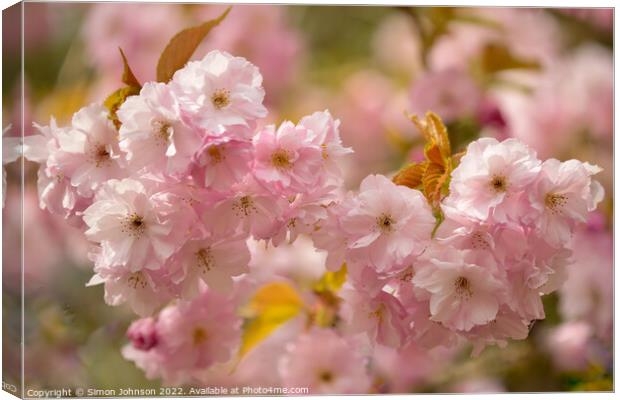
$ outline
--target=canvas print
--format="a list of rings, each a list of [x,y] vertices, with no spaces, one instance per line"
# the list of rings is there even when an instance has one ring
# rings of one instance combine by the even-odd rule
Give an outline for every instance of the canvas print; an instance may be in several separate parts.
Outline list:
[[[236,4],[25,2],[3,10],[3,298],[3,390],[19,397],[157,397],[516,392],[613,391],[613,8],[355,6]]]

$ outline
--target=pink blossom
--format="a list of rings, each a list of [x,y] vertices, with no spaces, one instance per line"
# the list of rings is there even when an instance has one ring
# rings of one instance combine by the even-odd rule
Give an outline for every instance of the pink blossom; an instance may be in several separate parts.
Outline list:
[[[185,219],[178,214],[172,214],[171,206],[156,196],[150,182],[145,184],[132,178],[123,180],[109,180],[98,193],[93,204],[84,211],[84,220],[88,228],[85,233],[88,239],[101,245],[103,261],[105,265],[123,265],[133,272],[145,269],[159,269],[163,263],[178,247],[185,234],[179,226]]]
[[[228,361],[239,342],[241,321],[235,314],[235,305],[230,298],[208,291],[206,291],[190,302],[182,302],[165,308],[158,316],[155,328],[158,336],[157,344],[146,351],[130,345],[123,349],[124,357],[135,362],[141,368],[146,370],[148,379],[161,378],[168,384],[190,383],[195,381],[195,376],[215,364]]]
[[[158,340],[156,326],[156,322],[154,318],[150,317],[134,321],[128,329],[127,334],[128,339],[130,340],[133,347],[139,350],[147,351],[157,345]]]
[[[502,289],[504,285],[499,277],[495,263],[488,258],[475,257],[466,251],[451,251],[441,250],[429,256],[428,263],[418,270],[413,278],[414,285],[427,291],[430,297],[430,307],[431,319],[440,322],[453,329],[467,331],[471,330],[474,326],[486,324],[496,317],[502,298]]]
[[[25,137],[23,147],[24,156],[27,160],[39,163],[38,178],[39,205],[41,209],[45,209],[54,214],[60,215],[67,219],[73,225],[82,225],[80,213],[92,203],[92,194],[82,197],[71,183],[70,176],[67,176],[63,165],[58,165],[50,155],[60,153],[59,144],[59,138],[67,133],[68,127],[58,127],[55,120],[51,118],[49,126],[42,126],[34,124],[39,133]]]
[[[312,132],[300,124],[295,126],[292,122],[286,121],[281,124],[277,130],[271,125],[258,132],[254,139],[254,144],[256,155],[254,167],[254,174],[256,178],[277,193],[288,194],[299,192],[311,191],[317,185],[323,163],[322,148],[312,142]]]
[[[120,152],[118,144],[118,133],[108,116],[108,111],[103,105],[93,104],[80,110],[73,116],[71,126],[64,130],[57,131],[58,151],[50,153],[48,163],[59,168],[65,176],[69,178],[72,186],[76,187],[78,194],[84,197],[90,196],[105,182],[110,179],[121,178],[124,174],[120,160]]]
[[[500,222],[505,222],[518,207],[519,197],[536,177],[540,169],[540,164],[534,152],[521,143],[514,139],[508,139],[502,142],[489,138],[482,138],[470,144],[458,167],[453,171],[450,186],[450,194],[445,201],[447,205],[455,208],[465,216],[480,220],[485,220],[490,217]]]
[[[402,186],[397,186],[385,177],[380,175],[370,175],[360,184],[360,193],[354,198],[352,206],[342,217],[342,227],[348,238],[348,246],[350,250],[350,256],[354,259],[362,259],[368,262],[380,271],[384,271],[413,253],[421,253],[430,240],[431,233],[435,224],[435,219],[430,208],[423,195],[418,191]]]
[[[550,159],[543,162],[540,174],[529,193],[529,198],[532,208],[537,211],[531,217],[542,237],[551,244],[558,246],[569,241],[575,222],[586,222],[588,212],[593,211],[604,196],[604,190],[598,181],[591,180],[591,176],[601,171],[600,167],[574,160],[563,162],[554,159]]]
[[[320,112],[316,112],[308,116],[303,117],[298,124],[309,130],[312,138],[312,143],[320,147],[325,167],[333,179],[335,179],[335,184],[341,185],[342,175],[341,164],[345,155],[353,153],[352,148],[344,147],[339,133],[340,120],[334,119],[328,110]]]
[[[215,237],[187,241],[185,245],[175,254],[170,263],[177,264],[182,268],[183,294],[184,298],[192,298],[199,294],[202,281],[212,290],[224,293],[229,293],[233,285],[233,278],[249,271],[248,266],[250,259],[250,253],[244,236],[233,237],[226,236],[221,238]]]
[[[201,139],[197,132],[190,128],[182,122],[178,102],[168,85],[161,83],[149,82],[144,84],[138,96],[129,96],[116,113],[122,125],[119,130],[120,140],[120,149],[125,152],[129,165],[136,171],[145,168],[150,171],[162,171],[169,174],[185,173]]]
[[[126,304],[137,314],[144,317],[151,315],[156,310],[174,297],[173,282],[166,270],[144,270],[133,271],[127,267],[121,266],[115,266],[109,267],[105,264],[105,260],[100,253],[92,254],[96,263],[95,269],[96,273],[87,284],[87,286],[104,285],[104,301],[111,306]]]
[[[234,184],[241,182],[246,175],[250,173],[251,169],[251,163],[253,159],[253,148],[250,142],[246,141],[234,140],[211,141],[207,140],[195,154],[191,168],[191,173],[195,180],[205,187],[213,189],[222,192],[228,192]]]
[[[233,56],[225,52],[217,51],[212,51],[199,61],[191,61],[183,68],[176,72],[171,82],[172,87],[180,102],[182,112],[191,124],[204,131],[210,136],[218,136],[225,127],[233,125],[243,125],[248,126],[253,121],[266,115],[267,111],[262,104],[264,93],[262,86],[262,77],[256,67],[243,58]]]
[[[366,333],[369,339],[373,342],[396,348],[403,346],[408,340],[411,334],[412,319],[398,299],[385,291],[380,291],[377,295],[356,289],[343,289],[340,295],[344,301],[341,307],[341,315],[346,323],[345,332],[350,333]]]
[[[316,328],[301,336],[287,347],[287,351],[281,361],[278,368],[283,384],[290,387],[308,387],[311,394],[343,394],[366,393],[370,386],[370,379],[366,370],[366,360],[360,355],[351,339],[340,336],[332,330]]]
[[[257,239],[268,239],[278,231],[283,222],[281,216],[289,203],[284,199],[275,198],[252,179],[246,179],[234,188],[234,194],[216,204],[205,213],[203,218],[206,225],[211,231],[223,235],[227,232],[243,232],[251,234]]]

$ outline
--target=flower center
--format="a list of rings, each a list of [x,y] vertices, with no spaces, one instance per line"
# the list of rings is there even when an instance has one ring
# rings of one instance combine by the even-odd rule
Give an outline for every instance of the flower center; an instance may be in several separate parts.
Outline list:
[[[207,340],[208,336],[206,331],[201,327],[196,327],[193,332],[193,341],[194,345],[198,345],[203,343]]]
[[[96,144],[91,151],[91,158],[97,168],[98,168],[108,163],[111,159],[110,154],[106,146],[102,144]]]
[[[278,169],[283,170],[289,169],[293,166],[290,160],[290,153],[283,149],[278,149],[272,154],[271,159],[272,165]]]
[[[145,222],[143,217],[135,213],[131,213],[122,221],[121,226],[121,231],[127,234],[132,237],[137,238],[141,237],[145,230],[146,226]]]
[[[217,164],[221,162],[224,158],[224,157],[218,146],[212,146],[208,148],[207,152],[213,161],[214,164]]]
[[[321,151],[322,157],[325,161],[326,160],[329,158],[328,148],[327,150],[327,144],[321,144]]]
[[[218,89],[212,94],[211,99],[213,105],[216,109],[220,110],[226,107],[230,104],[230,91],[223,89]]]
[[[153,129],[153,133],[157,142],[163,144],[167,144],[172,133],[172,127],[170,123],[164,121],[158,120],[153,120],[152,125]]]
[[[334,377],[331,371],[326,371],[328,370],[319,372],[319,380],[324,383],[329,383],[333,381]]]
[[[470,298],[472,295],[471,285],[468,279],[462,276],[459,276],[454,282],[454,288],[457,295],[462,298]]]
[[[141,271],[139,271],[129,275],[127,278],[127,282],[128,286],[134,289],[142,289],[146,288],[147,284],[147,281],[144,275]]]
[[[493,176],[490,182],[490,185],[493,191],[497,193],[501,193],[506,192],[508,186],[507,184],[506,177],[502,175],[493,175]]]
[[[547,193],[545,197],[545,205],[552,213],[556,214],[561,213],[563,208],[567,203],[567,196],[561,194],[551,193]]]
[[[379,229],[384,233],[388,233],[393,231],[393,227],[396,221],[389,215],[387,214],[382,214],[376,219],[376,223]]]
[[[232,208],[236,215],[239,216],[246,217],[253,213],[257,211],[257,210],[251,197],[247,195],[246,196],[240,197],[237,201],[233,203]]]
[[[209,247],[201,249],[195,253],[197,260],[197,265],[200,269],[203,274],[206,274],[214,265],[214,258]]]
[[[383,319],[384,310],[385,306],[382,304],[380,304],[375,310],[369,313],[369,317],[372,318],[376,318],[378,321],[378,323],[382,323]]]
[[[489,249],[490,247],[489,243],[487,241],[481,232],[475,232],[470,236],[471,242],[471,246],[475,249]]]

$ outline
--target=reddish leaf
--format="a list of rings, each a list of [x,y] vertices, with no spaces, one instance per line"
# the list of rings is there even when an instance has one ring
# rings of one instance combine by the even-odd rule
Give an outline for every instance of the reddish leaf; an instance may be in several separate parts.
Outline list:
[[[185,29],[179,32],[172,38],[163,51],[159,59],[157,67],[157,81],[162,82],[168,82],[173,76],[175,72],[183,67],[190,59],[194,52],[206,35],[224,19],[232,7],[228,7],[224,13],[217,18],[206,22],[197,26]]]
[[[122,76],[121,81],[130,87],[134,87],[141,88],[141,85],[133,73],[130,67],[129,67],[127,59],[122,49],[119,46],[119,49],[123,62],[124,67]]]

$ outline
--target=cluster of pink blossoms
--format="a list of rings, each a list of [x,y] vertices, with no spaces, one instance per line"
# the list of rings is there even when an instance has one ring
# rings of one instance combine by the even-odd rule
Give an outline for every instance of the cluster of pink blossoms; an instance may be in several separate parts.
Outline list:
[[[214,365],[232,360],[241,340],[242,320],[237,310],[248,297],[244,284],[256,240],[275,247],[305,235],[326,258],[325,267],[334,272],[347,265],[347,281],[340,292],[335,327],[313,327],[291,342],[279,364],[283,382],[329,393],[364,391],[369,387],[362,348],[376,344],[393,348],[432,348],[469,340],[478,352],[488,344],[505,345],[507,339],[524,339],[533,320],[544,318],[541,296],[560,287],[571,255],[567,247],[572,231],[603,198],[602,186],[590,178],[601,169],[578,161],[538,160],[534,152],[516,140],[481,139],[471,143],[451,177],[449,194],[435,211],[420,191],[397,185],[384,176],[372,175],[363,180],[358,192],[344,193],[340,162],[351,150],[341,145],[338,122],[326,110],[303,118],[297,124],[287,121],[277,127],[260,125],[267,112],[263,104],[262,78],[257,68],[244,59],[214,50],[199,61],[192,61],[176,72],[170,83],[144,83],[139,95],[128,97],[116,114],[121,127],[117,129],[104,105],[92,104],[77,112],[69,126],[37,126],[41,134],[25,138],[25,157],[41,164],[39,175],[40,206],[82,228],[94,246],[90,254],[96,272],[89,284],[104,284],[106,302],[111,305],[127,304],[143,318],[130,327],[124,355],[145,370],[148,377],[175,383],[192,381]],[[159,307],[172,303],[154,316]],[[446,219],[438,225],[439,213]]]
[[[325,205],[337,198],[343,182],[337,160],[351,151],[341,145],[337,121],[326,111],[306,116],[297,124],[287,121],[278,126],[259,126],[260,119],[268,114],[263,102],[262,77],[257,68],[246,60],[221,51],[211,51],[202,60],[190,62],[176,73],[169,83],[146,82],[138,95],[129,97],[116,113],[121,127],[117,130],[102,104],[91,104],[74,114],[70,127],[58,127],[53,119],[49,126],[38,127],[41,134],[26,138],[24,151],[27,158],[40,163],[39,178],[40,207],[65,217],[84,228],[86,237],[97,245],[90,255],[95,264],[95,274],[90,284],[104,283],[106,302],[112,305],[128,303],[136,313],[145,317],[174,298],[193,299],[206,287],[226,293],[231,289],[233,278],[246,273],[250,255],[246,242],[251,237],[277,244],[313,230],[317,222],[326,216]]]
[[[489,138],[482,138],[470,144],[458,167],[451,173],[450,194],[442,201],[441,210],[446,219],[435,230],[435,216],[419,191],[396,185],[383,176],[369,176],[362,183],[358,194],[349,195],[338,204],[328,209],[330,216],[315,234],[317,247],[329,251],[328,268],[336,268],[343,262],[347,263],[350,279],[343,295],[342,315],[351,331],[366,333],[373,342],[400,348],[412,341],[430,348],[466,339],[474,344],[474,352],[478,353],[488,344],[506,345],[507,339],[525,339],[534,320],[545,318],[541,296],[559,288],[566,278],[565,267],[571,263],[570,238],[576,224],[585,222],[588,215],[603,198],[603,187],[591,178],[601,168],[574,160],[563,162],[553,159],[541,162],[531,150],[513,138],[502,142]]]

